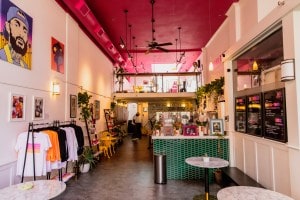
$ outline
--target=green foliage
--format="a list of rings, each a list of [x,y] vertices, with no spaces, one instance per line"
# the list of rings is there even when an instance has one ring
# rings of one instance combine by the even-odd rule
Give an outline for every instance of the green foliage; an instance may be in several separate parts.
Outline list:
[[[81,165],[88,163],[89,163],[91,168],[96,164],[93,154],[93,152],[91,148],[86,146],[86,148],[85,146],[83,152],[79,157],[78,164]]]
[[[214,94],[215,96],[215,101],[217,101],[218,97],[222,95],[223,95],[224,91],[223,87],[224,85],[224,77],[220,77],[219,79],[216,79],[213,81],[204,85],[205,86],[198,87],[196,94],[197,98],[197,102],[201,103],[202,99],[209,97]]]
[[[93,96],[87,94],[89,93],[86,92],[82,92],[84,93],[79,92],[78,95],[78,107],[81,109],[80,114],[82,118],[78,118],[81,120],[86,120],[90,118],[92,113],[91,112],[91,106],[89,102],[91,97]]]

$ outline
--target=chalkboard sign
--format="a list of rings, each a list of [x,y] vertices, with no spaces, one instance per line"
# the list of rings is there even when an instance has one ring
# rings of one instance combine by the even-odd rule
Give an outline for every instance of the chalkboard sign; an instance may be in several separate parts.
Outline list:
[[[247,96],[247,129],[246,133],[258,136],[262,136],[262,105],[261,107],[262,100],[262,96],[260,92],[259,94],[255,94]]]
[[[270,91],[264,92],[264,116],[265,126],[264,137],[282,142],[287,142],[286,120],[285,99],[285,92],[284,88],[280,88],[282,89],[278,89]]]
[[[235,130],[239,132],[246,132],[246,96],[242,96],[244,97],[236,97],[235,100]]]

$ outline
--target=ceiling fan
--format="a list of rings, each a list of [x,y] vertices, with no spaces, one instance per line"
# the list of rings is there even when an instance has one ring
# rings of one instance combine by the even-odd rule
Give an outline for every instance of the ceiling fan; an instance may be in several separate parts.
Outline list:
[[[162,47],[164,46],[168,46],[173,44],[171,42],[161,43],[156,42],[156,40],[154,36],[155,31],[154,26],[155,19],[154,18],[154,6],[155,0],[150,0],[150,1],[152,8],[152,17],[151,21],[152,25],[152,40],[153,41],[149,42],[148,47],[148,51],[147,49],[146,54],[150,53],[153,49],[156,49],[164,52],[168,52],[170,51],[164,48]]]

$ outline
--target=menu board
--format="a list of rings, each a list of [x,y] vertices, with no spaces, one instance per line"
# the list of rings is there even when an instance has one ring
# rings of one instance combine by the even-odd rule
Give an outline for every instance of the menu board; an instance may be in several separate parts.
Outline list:
[[[265,127],[264,136],[267,138],[275,140],[282,142],[287,142],[286,120],[285,99],[285,92],[284,88],[280,89],[265,92],[264,95],[264,115]]]
[[[261,93],[257,94],[255,94],[247,96],[247,133],[250,134],[258,136],[262,136],[262,108],[261,104],[262,102]]]
[[[246,132],[246,96],[242,96],[244,97],[236,97],[235,100],[235,130],[239,132]]]

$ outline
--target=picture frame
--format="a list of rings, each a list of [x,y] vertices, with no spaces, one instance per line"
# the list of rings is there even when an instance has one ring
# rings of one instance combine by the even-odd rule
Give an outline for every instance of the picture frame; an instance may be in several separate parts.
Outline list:
[[[9,121],[25,121],[25,113],[26,97],[25,95],[12,93],[10,95],[10,102],[9,117]]]
[[[211,119],[210,122],[210,135],[224,135],[223,120],[221,119]]]
[[[44,119],[44,98],[42,97],[33,96],[33,120],[40,120]]]
[[[171,126],[163,126],[162,129],[162,133],[166,136],[173,136],[173,127]]]
[[[77,116],[77,97],[76,95],[72,95],[71,93],[70,98],[70,118],[76,118]]]
[[[95,120],[99,120],[100,118],[100,101],[99,100],[95,100],[94,103],[94,118]]]
[[[186,136],[199,136],[198,126],[194,125],[184,125],[183,128],[183,135]]]

